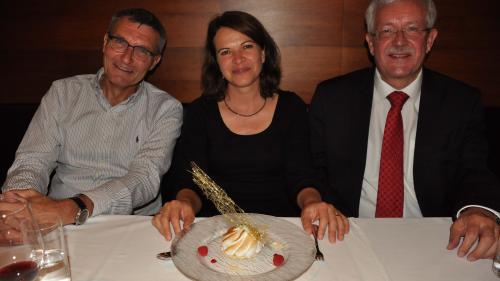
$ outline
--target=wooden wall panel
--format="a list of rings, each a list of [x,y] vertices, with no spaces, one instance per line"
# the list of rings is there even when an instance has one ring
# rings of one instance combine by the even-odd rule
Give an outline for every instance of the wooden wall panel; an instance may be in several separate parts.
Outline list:
[[[283,77],[282,88],[293,91],[300,95],[308,103],[312,97],[315,87],[319,82],[328,78],[334,73],[340,73],[341,69],[341,63],[342,47],[321,46],[317,47],[311,46],[298,46],[296,47],[286,47],[281,49],[283,57]]]
[[[226,10],[243,10],[251,13],[261,20],[280,46],[282,53],[283,77],[282,88],[297,92],[306,102],[310,101],[316,84],[322,80],[371,65],[364,41],[364,12],[369,0],[147,0],[70,1],[50,0],[34,1],[1,1],[0,6],[2,41],[0,45],[0,58],[2,62],[0,77],[3,87],[0,93],[0,103],[37,103],[54,80],[77,74],[94,73],[100,67],[102,40],[111,15],[119,9],[140,6],[155,12],[167,28],[169,42],[163,61],[148,79],[184,102],[193,101],[200,93],[200,71],[207,23],[216,14]],[[438,10],[438,21],[439,35],[434,49],[427,62],[428,66],[474,85],[482,90],[486,104],[500,106],[500,53],[496,50],[500,44],[500,21],[497,15],[500,5],[498,0],[467,1],[463,0],[435,0]]]
[[[308,0],[310,1],[296,0],[276,0],[272,1],[264,0],[258,0],[256,1],[221,1],[227,4],[223,5],[224,10],[230,10],[239,9],[250,13],[257,17],[271,34],[281,48],[288,46],[323,46],[327,45],[340,46],[342,43],[340,34],[342,29],[341,21],[343,1]]]
[[[438,11],[438,18],[437,25],[439,29],[439,34],[431,55],[427,62],[428,66],[479,88],[483,94],[483,99],[486,105],[500,106],[500,54],[497,49],[500,44],[500,20],[498,13],[500,6],[500,1],[491,1],[487,0],[473,1],[437,0],[436,4]]]

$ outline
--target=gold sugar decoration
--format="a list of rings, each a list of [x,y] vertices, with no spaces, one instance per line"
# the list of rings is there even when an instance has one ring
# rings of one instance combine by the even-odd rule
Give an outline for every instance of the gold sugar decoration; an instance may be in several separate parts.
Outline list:
[[[251,218],[228,196],[226,192],[211,179],[195,162],[191,161],[190,163],[192,168],[191,171],[194,183],[200,188],[208,199],[214,204],[217,209],[229,222],[233,226],[246,226],[254,237],[258,240],[263,241],[263,235],[251,221]]]

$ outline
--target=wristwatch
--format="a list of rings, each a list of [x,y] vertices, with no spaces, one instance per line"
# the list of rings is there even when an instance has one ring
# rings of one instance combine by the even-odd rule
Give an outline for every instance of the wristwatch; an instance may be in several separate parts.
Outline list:
[[[77,196],[69,198],[69,199],[73,200],[77,205],[79,208],[79,210],[76,215],[74,224],[77,225],[81,225],[85,223],[89,215],[89,211],[88,211],[87,207],[81,198]]]

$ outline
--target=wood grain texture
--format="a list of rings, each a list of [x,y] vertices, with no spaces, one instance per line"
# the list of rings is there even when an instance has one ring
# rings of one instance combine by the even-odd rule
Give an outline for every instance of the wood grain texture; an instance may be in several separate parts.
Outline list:
[[[148,79],[183,102],[189,102],[200,95],[200,71],[207,23],[213,16],[227,10],[241,10],[249,12],[261,20],[281,48],[283,72],[282,87],[298,93],[306,102],[310,101],[317,83],[325,79],[371,65],[364,43],[364,11],[369,0],[153,0],[66,1],[52,0],[34,1],[1,1],[0,6],[2,41],[0,45],[0,56],[2,63],[0,74],[3,89],[0,93],[0,103],[38,103],[53,80],[84,73],[95,73],[102,63],[101,53],[102,41],[111,15],[117,10],[128,7],[143,7],[152,11],[162,20],[168,32],[168,46],[162,63]],[[500,57],[496,47],[500,45],[500,21],[497,16],[500,5],[498,0],[467,1],[463,0],[437,0],[439,34],[436,44],[426,64],[430,67],[471,84],[481,90],[486,104],[492,106],[500,106]]]

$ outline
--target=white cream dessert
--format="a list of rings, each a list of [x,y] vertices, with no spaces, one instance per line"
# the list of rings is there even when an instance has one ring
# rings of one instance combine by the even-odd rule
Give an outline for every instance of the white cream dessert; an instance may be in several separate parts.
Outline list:
[[[223,236],[222,247],[222,251],[228,255],[239,258],[250,258],[254,256],[262,250],[263,244],[260,238],[245,225],[241,225],[239,226],[231,227]]]

